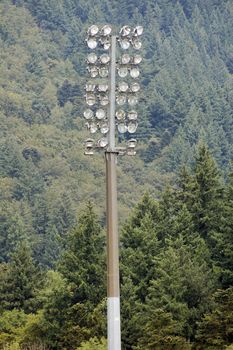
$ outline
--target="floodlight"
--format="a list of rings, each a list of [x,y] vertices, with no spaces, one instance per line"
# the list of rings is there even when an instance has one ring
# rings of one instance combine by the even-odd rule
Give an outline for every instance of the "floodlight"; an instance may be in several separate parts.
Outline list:
[[[86,141],[85,139],[85,145],[87,148],[91,148],[94,147],[94,140],[90,138],[89,137]]]
[[[88,63],[93,64],[97,61],[98,58],[96,54],[94,53],[90,53],[87,57],[87,59]]]
[[[128,74],[128,68],[123,66],[118,69],[118,74],[121,78],[125,78]]]
[[[88,120],[89,119],[93,118],[93,114],[94,114],[92,110],[90,109],[86,109],[84,112],[84,118]]]
[[[107,77],[108,77],[109,71],[107,67],[102,67],[100,68],[99,69],[99,73],[100,77],[104,78]]]
[[[91,66],[93,67],[88,67],[88,71],[89,71],[91,77],[94,78],[97,76],[98,76],[98,68],[95,66]]]
[[[133,67],[130,71],[130,76],[133,78],[138,78],[140,74],[140,72],[138,68],[136,66],[134,69]]]
[[[129,111],[127,116],[129,120],[136,120],[137,118],[137,112],[133,110],[130,111],[130,113]]]
[[[122,27],[120,31],[120,35],[123,37],[128,36],[130,34],[131,30],[131,28],[127,25],[126,25]]]
[[[104,84],[98,84],[98,91],[101,92],[107,92],[108,90],[108,84],[106,84],[102,83]]]
[[[131,139],[127,141],[127,145],[128,149],[134,149],[136,147],[137,141],[136,139]]]
[[[138,39],[133,39],[131,42],[134,49],[139,50],[140,50],[142,46],[142,42]]]
[[[127,50],[130,46],[130,41],[126,39],[120,39],[119,42],[122,49]]]
[[[90,130],[90,133],[96,133],[98,129],[97,125],[94,123],[92,123],[88,125],[88,129]]]
[[[95,104],[96,100],[95,95],[93,94],[86,94],[86,101],[87,105],[91,106]]]
[[[131,133],[135,133],[137,129],[138,125],[138,123],[134,122],[130,122],[128,125],[128,132]]]
[[[136,96],[132,95],[133,96],[129,96],[128,99],[128,104],[131,106],[133,106],[137,104],[138,100]]]
[[[111,26],[107,25],[105,25],[101,30],[101,32],[103,36],[107,36],[111,34],[112,30]]]
[[[122,120],[125,119],[125,115],[126,115],[125,111],[121,110],[118,110],[116,113],[116,117],[118,120]]]
[[[121,63],[124,64],[128,64],[130,62],[131,58],[129,54],[123,54],[121,57]]]
[[[110,40],[107,38],[100,38],[100,42],[104,50],[108,50],[110,48],[111,44]]]
[[[106,54],[102,54],[100,57],[100,60],[102,64],[106,64],[109,63],[110,59],[110,56]]]
[[[119,95],[116,97],[116,101],[118,105],[124,105],[126,102],[126,96],[124,95]]]
[[[96,118],[100,120],[105,118],[106,114],[105,110],[101,109],[99,109],[97,110],[95,116],[96,114]]]
[[[100,131],[103,135],[104,134],[108,133],[109,129],[109,127],[107,123],[104,123],[100,125]]]
[[[92,148],[86,148],[85,152],[84,150],[84,155],[93,155],[94,153]]]
[[[140,55],[135,55],[133,58],[133,64],[137,64],[136,65],[141,63],[142,59],[142,56]]]
[[[121,92],[126,92],[129,88],[128,84],[125,82],[119,82],[118,86],[118,90]]]
[[[123,123],[119,123],[118,125],[118,129],[119,133],[123,133],[127,132],[127,126]]]
[[[141,26],[136,26],[133,31],[133,35],[136,36],[141,36],[143,32],[143,27]]]
[[[97,85],[93,84],[89,83],[90,84],[86,84],[85,89],[87,92],[94,92],[95,90],[95,86]]]
[[[132,83],[130,87],[131,91],[134,92],[138,92],[140,89],[140,85],[139,84],[135,82],[136,83]]]
[[[109,99],[108,95],[104,95],[99,97],[100,101],[100,105],[104,106],[108,105],[109,101]]]
[[[91,25],[93,26],[89,27],[88,31],[87,31],[89,35],[94,36],[97,34],[98,34],[99,30],[99,29],[97,25]]]
[[[130,139],[129,141],[128,139],[127,146],[127,155],[133,156],[136,155],[135,146],[136,148],[137,140],[135,139]]]
[[[96,48],[98,43],[97,42],[96,38],[91,37],[87,39],[87,44],[90,49],[95,49]]]
[[[108,145],[108,141],[107,138],[101,138],[97,143],[99,147],[103,148],[107,146]]]

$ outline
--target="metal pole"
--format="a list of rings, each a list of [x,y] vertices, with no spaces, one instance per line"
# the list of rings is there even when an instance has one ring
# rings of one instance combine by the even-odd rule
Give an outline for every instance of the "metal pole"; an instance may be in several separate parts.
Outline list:
[[[111,59],[110,76],[110,95],[109,118],[109,147],[105,154],[106,164],[106,184],[107,206],[107,312],[108,334],[108,350],[120,350],[121,348],[120,311],[120,298],[119,275],[119,249],[118,226],[117,201],[117,188],[116,171],[117,153],[115,149],[115,90],[116,86],[115,82],[116,66],[116,36],[112,36],[111,41],[111,50],[110,54]]]

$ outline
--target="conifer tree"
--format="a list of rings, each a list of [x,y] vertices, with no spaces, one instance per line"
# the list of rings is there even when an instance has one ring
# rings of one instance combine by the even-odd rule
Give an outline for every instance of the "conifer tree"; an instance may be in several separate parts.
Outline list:
[[[27,313],[37,310],[38,305],[36,297],[39,289],[42,285],[42,277],[40,272],[35,265],[32,257],[30,248],[29,248],[27,243],[21,241],[17,246],[14,252],[12,253],[10,262],[9,262],[6,274],[3,275],[3,278],[0,284],[0,301],[1,309],[4,310],[20,309]]]

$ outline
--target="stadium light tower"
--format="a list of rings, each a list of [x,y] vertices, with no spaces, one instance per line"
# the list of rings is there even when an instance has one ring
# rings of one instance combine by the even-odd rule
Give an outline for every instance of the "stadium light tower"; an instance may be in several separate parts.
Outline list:
[[[86,82],[85,93],[85,99],[88,107],[84,112],[84,117],[86,120],[86,125],[91,134],[94,135],[99,131],[102,135],[96,140],[93,138],[88,138],[85,142],[85,155],[93,155],[95,150],[101,150],[105,152],[106,170],[106,199],[107,205],[106,209],[107,221],[107,311],[108,333],[108,350],[121,350],[120,311],[119,261],[118,217],[117,212],[117,195],[116,164],[118,155],[127,155],[132,156],[136,154],[135,150],[137,141],[130,136],[136,132],[138,124],[135,106],[138,102],[138,94],[140,90],[140,86],[138,80],[140,73],[138,66],[141,62],[142,58],[136,51],[141,49],[142,44],[140,38],[143,32],[143,27],[139,26],[132,28],[127,25],[123,26],[117,35],[112,33],[112,28],[109,24],[101,27],[93,25],[88,29],[86,42],[90,52],[87,56],[87,68],[90,79]],[[117,132],[121,134],[126,134],[126,143],[124,147],[116,145],[116,139],[115,137]]]

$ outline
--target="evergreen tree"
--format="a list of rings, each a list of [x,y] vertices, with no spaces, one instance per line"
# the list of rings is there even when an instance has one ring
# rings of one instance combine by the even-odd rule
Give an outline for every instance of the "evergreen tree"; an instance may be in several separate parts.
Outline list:
[[[1,310],[11,310],[15,309],[22,310],[27,313],[37,310],[38,305],[36,297],[38,291],[41,287],[42,281],[42,277],[40,272],[34,263],[32,258],[31,251],[26,242],[20,242],[17,246],[14,252],[12,253],[10,262],[9,263],[6,274],[4,274],[0,285],[0,300]]]
[[[233,343],[233,287],[225,290],[218,290],[214,295],[214,300],[215,304],[212,312],[205,315],[199,324],[197,336],[197,344],[196,349],[209,349],[220,350]]]
[[[104,245],[101,229],[91,204],[89,203],[78,221],[78,227],[73,229],[69,234],[66,249],[58,264],[58,269],[65,280],[63,284],[59,289],[54,290],[54,292],[46,303],[44,309],[44,316],[43,327],[49,331],[44,340],[52,349],[74,349],[89,338],[102,335],[105,328],[105,309],[104,296],[106,295],[105,280]]]

